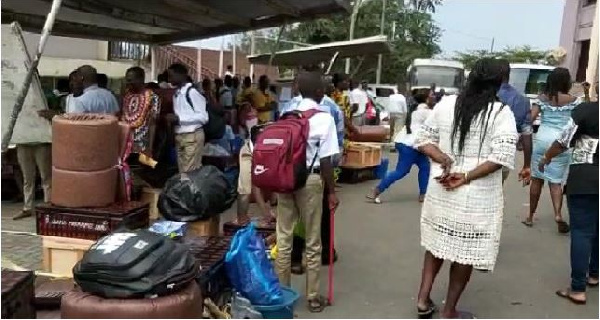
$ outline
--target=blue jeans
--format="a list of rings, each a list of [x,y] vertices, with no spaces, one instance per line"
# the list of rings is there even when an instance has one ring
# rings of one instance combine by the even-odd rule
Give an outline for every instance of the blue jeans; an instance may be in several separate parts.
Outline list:
[[[599,217],[598,194],[591,195],[567,195],[568,208],[569,212],[571,228],[571,246],[570,250],[571,270],[571,290],[574,292],[585,292],[587,284],[588,277],[598,278],[599,268],[599,246],[598,239],[599,231],[598,227]]]
[[[416,165],[419,169],[418,178],[420,195],[424,195],[426,193],[430,170],[430,163],[428,157],[413,148],[397,142],[395,146],[399,156],[395,171],[389,173],[382,179],[376,189],[381,193],[387,189],[395,182],[401,179],[409,173],[413,165]]]

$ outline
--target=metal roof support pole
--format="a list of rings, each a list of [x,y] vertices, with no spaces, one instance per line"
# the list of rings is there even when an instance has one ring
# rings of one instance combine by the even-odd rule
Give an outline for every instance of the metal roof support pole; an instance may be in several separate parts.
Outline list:
[[[359,71],[362,66],[363,62],[364,62],[365,58],[364,56],[361,56],[358,63],[352,72],[352,73],[349,74],[350,78],[354,78],[354,77],[358,71]]]
[[[354,38],[354,32],[357,15],[359,9],[361,5],[362,0],[355,0],[353,4],[353,10],[350,19],[351,19],[350,23],[349,36],[349,40],[353,40]],[[350,58],[346,58],[345,69],[345,73],[348,74],[350,73],[350,66],[351,60]]]
[[[336,61],[339,54],[339,51],[335,51],[337,52],[333,55],[331,60],[330,61],[328,68],[326,70],[325,74],[328,75],[330,73],[331,69]]]
[[[1,149],[3,153],[7,150],[11,140],[15,124],[19,114],[21,111],[33,78],[34,72],[37,72],[37,68],[43,52],[46,43],[48,39],[54,24],[56,16],[61,6],[62,0],[53,0],[50,12],[47,16],[45,23],[42,30],[41,36],[34,59],[31,64],[22,86],[21,91],[17,97],[9,121],[7,130],[1,141]]]
[[[279,44],[282,36],[284,32],[287,25],[285,22],[279,29],[278,35],[274,44],[272,48],[271,55],[269,61],[269,69],[272,65],[272,63],[274,58]]]
[[[376,75],[376,84],[380,84],[381,79],[382,67],[382,54],[378,54],[378,63]],[[386,0],[383,0],[381,18],[381,22],[380,31],[381,35],[383,35],[385,31],[385,20]]]

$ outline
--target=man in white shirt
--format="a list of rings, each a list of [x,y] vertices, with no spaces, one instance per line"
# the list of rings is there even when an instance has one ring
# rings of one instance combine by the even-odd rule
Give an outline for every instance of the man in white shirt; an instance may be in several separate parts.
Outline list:
[[[325,299],[319,295],[320,281],[321,255],[322,248],[321,239],[321,223],[323,188],[327,188],[329,206],[335,208],[339,203],[335,191],[335,186],[333,174],[332,157],[339,153],[335,124],[332,115],[321,111],[309,119],[309,128],[306,163],[309,168],[315,159],[311,172],[304,187],[290,194],[279,194],[278,202],[277,233],[278,256],[275,263],[275,267],[282,285],[291,286],[291,255],[294,226],[301,216],[305,225],[306,243],[307,277],[307,291],[308,307],[311,312],[321,312],[326,305]],[[321,74],[314,72],[303,72],[298,75],[298,86],[303,99],[295,109],[302,111],[313,109],[319,109],[318,101],[322,101],[323,93]]]
[[[405,96],[401,93],[404,87],[402,84],[398,84],[397,88],[397,92],[389,96],[388,105],[388,110],[389,115],[390,123],[391,134],[392,140],[396,133],[401,132],[404,126],[406,121],[407,111],[407,102]]]
[[[353,83],[354,89],[350,92],[349,97],[350,103],[354,111],[353,114],[353,125],[358,126],[364,125],[364,116],[368,102],[368,96],[366,90],[362,88],[358,83]]]
[[[69,113],[97,113],[112,114],[116,115],[119,111],[119,105],[115,96],[107,89],[99,87],[97,82],[98,76],[96,69],[88,65],[84,65],[77,69],[77,75],[83,84],[83,94],[75,99],[74,99],[69,109]]]
[[[203,127],[209,120],[206,108],[207,105],[206,100],[188,80],[188,70],[184,65],[176,63],[170,66],[168,70],[169,78],[170,83],[177,88],[173,98],[173,102],[174,114],[169,115],[168,119],[175,125],[174,129],[177,153],[179,172],[186,172],[202,167],[202,157],[205,140]]]

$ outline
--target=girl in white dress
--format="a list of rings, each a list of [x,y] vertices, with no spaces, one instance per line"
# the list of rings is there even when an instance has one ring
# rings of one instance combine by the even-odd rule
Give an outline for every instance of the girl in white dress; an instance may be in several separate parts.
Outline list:
[[[471,275],[473,268],[491,271],[494,267],[499,247],[503,210],[502,167],[513,168],[518,136],[513,113],[509,107],[498,102],[496,95],[502,81],[500,65],[493,59],[482,59],[477,61],[469,76],[465,90],[457,97],[446,97],[436,105],[432,113],[417,134],[415,146],[433,160],[427,193],[422,210],[421,223],[421,243],[426,249],[420,290],[417,303],[419,318],[430,318],[436,309],[430,298],[430,294],[434,280],[444,260],[451,261],[449,286],[445,305],[441,315],[445,318],[473,318],[471,313],[456,310],[456,305]]]

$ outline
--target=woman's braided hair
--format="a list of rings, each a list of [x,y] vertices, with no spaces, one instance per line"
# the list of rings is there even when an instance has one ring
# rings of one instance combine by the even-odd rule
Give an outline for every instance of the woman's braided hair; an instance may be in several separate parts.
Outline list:
[[[571,88],[571,77],[568,69],[564,68],[555,68],[548,76],[544,92],[549,101],[558,104],[558,98],[560,93],[568,94]]]
[[[472,123],[481,115],[483,130],[480,138],[483,143],[488,126],[488,122],[491,114],[493,103],[497,101],[497,93],[502,83],[502,69],[500,64],[497,60],[490,58],[483,58],[476,62],[469,75],[464,91],[458,96],[455,108],[451,140],[452,148],[454,151],[455,140],[458,135],[458,148],[459,154],[462,154],[466,138],[470,131]]]

